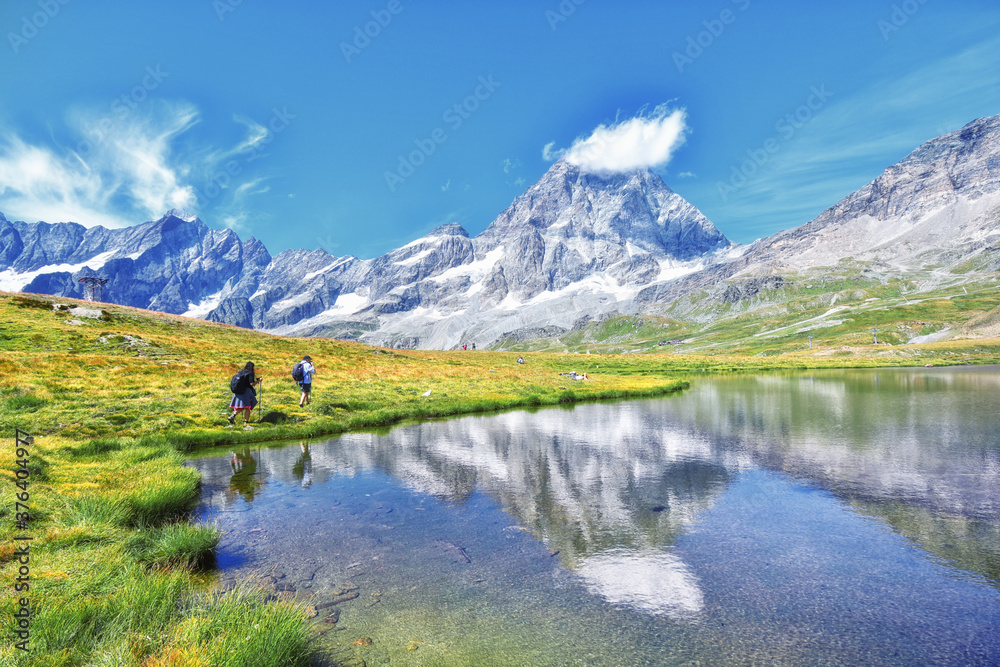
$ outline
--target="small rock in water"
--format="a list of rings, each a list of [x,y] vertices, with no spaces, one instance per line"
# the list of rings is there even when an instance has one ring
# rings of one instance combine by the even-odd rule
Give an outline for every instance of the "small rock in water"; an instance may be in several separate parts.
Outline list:
[[[435,544],[442,552],[451,557],[454,561],[464,563],[472,563],[471,559],[463,548],[450,542],[443,540],[435,540]]]
[[[508,526],[503,529],[505,531],[513,531],[530,532],[530,530],[524,527],[516,525],[511,525],[513,526]]]
[[[353,646],[370,646],[373,644],[373,640],[369,637],[361,637],[350,644]]]
[[[317,609],[322,609],[348,601],[353,600],[359,597],[359,593],[357,591],[353,591],[340,595],[339,595],[326,602],[316,605]]]
[[[331,594],[334,596],[338,596],[347,593],[355,591],[359,588],[354,582],[350,581],[345,581],[340,584],[331,590]]]
[[[328,624],[335,625],[339,620],[341,614],[340,610],[333,610],[325,617],[324,622]]]

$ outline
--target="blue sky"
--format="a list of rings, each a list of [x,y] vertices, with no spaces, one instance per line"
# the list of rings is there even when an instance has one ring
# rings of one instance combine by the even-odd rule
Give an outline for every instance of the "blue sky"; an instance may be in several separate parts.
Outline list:
[[[232,227],[244,238],[256,235],[274,255],[287,248],[322,248],[337,256],[375,257],[454,220],[476,235],[561,156],[596,160],[596,168],[651,167],[735,241],[746,242],[807,222],[925,141],[977,118],[1000,114],[1000,5],[994,0],[846,1],[835,3],[745,0],[682,3],[594,0],[471,2],[416,0],[343,1],[186,0],[154,1],[6,0],[0,10],[0,211],[11,219],[120,226],[157,218],[172,206],[187,209],[215,228]]]

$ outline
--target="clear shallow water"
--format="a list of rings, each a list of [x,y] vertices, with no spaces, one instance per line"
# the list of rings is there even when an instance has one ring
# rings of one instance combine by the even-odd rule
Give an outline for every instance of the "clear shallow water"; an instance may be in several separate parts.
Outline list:
[[[351,434],[321,442],[242,450],[190,461],[203,473],[202,521],[217,521],[226,533],[219,550],[223,577],[262,577],[266,583],[320,607],[317,622],[336,660],[420,665],[919,664],[1000,664],[1000,368],[961,370],[841,371],[697,378],[689,392],[669,398],[464,418],[399,427],[383,434]],[[363,636],[373,639],[371,646],[351,644]]]

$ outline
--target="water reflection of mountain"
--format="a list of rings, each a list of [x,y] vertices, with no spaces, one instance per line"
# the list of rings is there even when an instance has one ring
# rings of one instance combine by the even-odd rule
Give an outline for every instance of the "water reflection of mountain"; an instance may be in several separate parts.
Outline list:
[[[535,413],[520,412],[403,426],[383,435],[368,433],[349,434],[307,448],[312,486],[334,481],[336,476],[353,475],[364,469],[383,469],[413,491],[459,504],[477,491],[489,493],[524,528],[535,534],[596,592],[610,600],[655,613],[685,616],[699,613],[703,603],[697,579],[669,549],[679,534],[720,496],[741,462],[727,450],[713,447],[707,438],[688,428],[679,429],[664,421],[659,401],[586,406],[575,410],[546,410]],[[288,485],[305,487],[305,445],[277,450],[250,451],[258,481],[257,498],[267,493],[267,482],[276,479]],[[203,500],[214,511],[232,510],[240,498],[251,503],[255,497],[242,492],[246,485],[222,459],[198,461],[203,474]],[[249,467],[246,451],[233,456]]]
[[[386,435],[352,434],[336,439],[313,456],[314,466],[342,467],[350,464],[384,469],[413,490],[460,503],[477,488],[491,494],[524,526],[536,533],[571,567],[586,555],[624,546],[634,549],[658,548],[670,545],[679,533],[722,492],[738,461],[727,455],[713,454],[709,441],[690,430],[676,430],[662,424],[656,402],[633,404],[589,405],[584,409],[509,413],[490,417],[470,418],[402,427]]]
[[[623,565],[608,559],[616,548],[652,555],[655,562],[683,579],[683,564],[667,563],[663,556],[679,535],[720,497],[735,474],[748,467],[760,467],[805,480],[828,490],[862,512],[881,519],[934,554],[1000,583],[1000,413],[995,396],[1000,395],[1000,371],[928,371],[923,370],[855,371],[699,378],[686,394],[665,399],[502,414],[404,426],[383,434],[349,434],[312,447],[307,461],[312,485],[366,468],[384,469],[413,490],[460,503],[478,489],[494,496],[517,521],[537,535],[571,568],[591,575],[598,588],[602,577]],[[303,447],[292,447],[259,457],[257,494],[266,493],[267,478],[306,486]],[[217,507],[236,502],[229,466],[198,466],[204,469],[206,490]]]
[[[771,376],[719,378],[699,384],[675,406],[668,406],[672,419],[719,439],[741,443],[758,465],[814,480],[846,496],[876,500],[895,499],[941,512],[976,518],[995,519],[1000,513],[1000,413],[997,398],[1000,387],[1000,372],[955,371],[950,373],[900,370],[882,370]]]
[[[720,377],[698,383],[676,403],[666,402],[670,420],[708,434],[716,442],[739,448],[759,466],[800,478],[826,489],[864,513],[881,519],[932,553],[1000,583],[1000,409],[1000,372],[995,368],[948,369],[905,369],[823,372],[776,375]]]

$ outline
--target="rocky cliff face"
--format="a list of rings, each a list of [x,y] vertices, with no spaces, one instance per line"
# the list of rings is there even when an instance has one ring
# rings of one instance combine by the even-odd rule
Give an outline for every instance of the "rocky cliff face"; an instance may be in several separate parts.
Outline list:
[[[0,254],[0,289],[83,297],[83,290],[77,279],[85,275],[95,275],[110,280],[104,289],[105,300],[165,312],[203,317],[216,305],[217,295],[227,293],[254,292],[257,280],[272,260],[263,244],[252,238],[243,243],[231,230],[213,231],[199,220],[172,211],[159,220],[124,229],[86,228],[76,223],[10,222],[0,214],[0,238],[4,242]]]
[[[847,256],[882,261],[906,268],[918,260],[923,264],[929,263],[933,255],[958,252],[963,256],[999,240],[1000,184],[1000,116],[974,121],[963,128],[925,143],[863,188],[842,200],[808,224],[775,237],[760,249],[782,254],[780,259],[786,266],[823,265]]]
[[[542,179],[514,201],[477,239],[477,252],[483,257],[499,247],[507,250],[499,263],[505,281],[497,286],[500,297],[510,294],[522,302],[547,291],[557,291],[598,273],[617,286],[647,284],[657,279],[662,271],[728,247],[731,243],[697,209],[669,189],[658,176],[648,171],[606,176],[584,172],[564,162],[557,162]]]
[[[965,271],[997,271],[1000,267],[1000,115],[974,121],[959,130],[928,141],[863,188],[846,197],[807,224],[759,241],[733,261],[708,267],[705,271],[644,289],[636,299],[639,309],[669,303],[694,291],[708,289],[724,300],[727,286],[733,281],[756,280],[766,276],[788,276],[807,271],[819,272],[847,261],[875,268],[884,275],[905,276],[915,271],[930,272],[940,280],[961,280]]]

